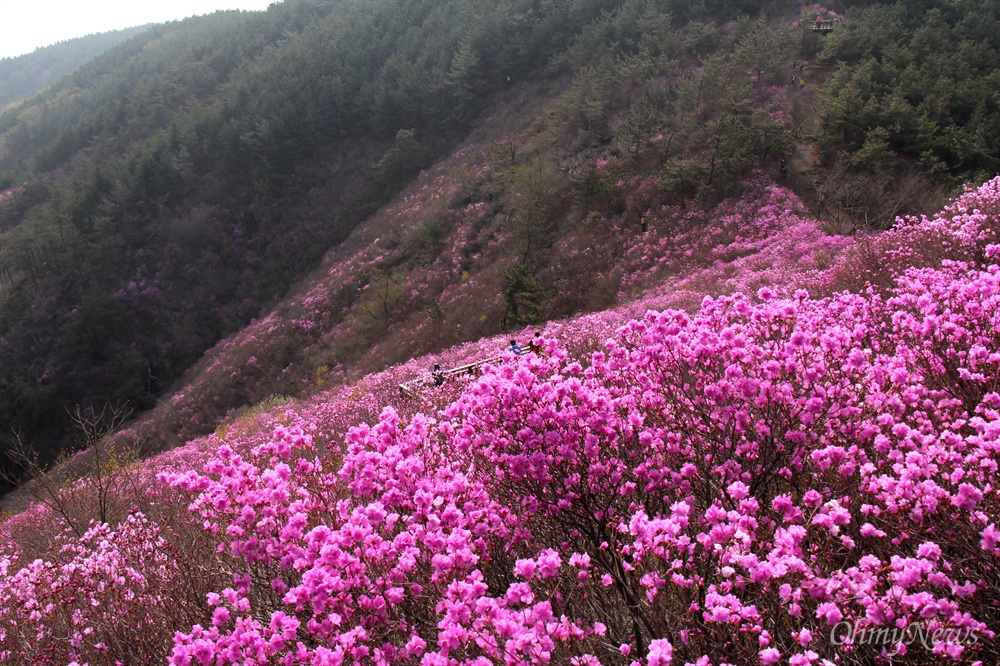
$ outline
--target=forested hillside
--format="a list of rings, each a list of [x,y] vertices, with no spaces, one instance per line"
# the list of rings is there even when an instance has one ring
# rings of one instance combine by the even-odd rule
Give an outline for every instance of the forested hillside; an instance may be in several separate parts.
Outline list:
[[[825,193],[835,205],[874,212],[868,221],[880,228],[891,226],[901,204],[899,192],[886,193],[883,183],[895,179],[905,181],[918,171],[941,180],[982,182],[1000,171],[997,148],[1000,143],[1000,42],[1000,9],[993,3],[949,2],[884,3],[848,12],[845,22],[825,38],[817,60],[835,69],[819,96],[819,148],[829,157],[840,156],[847,171],[836,168],[825,184]]]
[[[693,4],[668,0],[311,2],[287,0],[261,13],[225,12],[157,27],[111,50],[35,98],[8,107],[0,117],[4,187],[0,210],[0,437],[53,454],[75,438],[68,410],[124,403],[137,412],[158,406],[162,443],[206,432],[225,414],[278,392],[292,395],[448,345],[554,317],[612,306],[694,261],[711,264],[715,244],[698,244],[701,213],[743,192],[755,172],[780,178],[779,162],[808,144],[818,151],[824,183],[793,173],[806,199],[832,201],[857,229],[885,222],[874,212],[880,191],[891,193],[902,173],[923,192],[945,191],[992,168],[988,141],[955,155],[889,134],[898,126],[873,113],[845,116],[835,108],[842,95],[819,97],[816,134],[810,133],[813,87],[837,86],[873,56],[862,47],[873,13],[839,3],[828,9],[844,17],[832,35],[816,35],[791,4],[723,1]],[[972,31],[997,12],[942,2],[937,13],[967,47],[953,58],[977,58],[969,75],[988,74],[996,34]],[[968,126],[970,102],[983,128],[995,127],[993,100],[968,94],[923,134]],[[265,347],[239,343],[249,367],[220,374],[219,347],[195,366],[206,350],[251,323],[244,340],[268,329]],[[917,19],[896,6],[901,33],[912,34]],[[859,177],[873,195],[866,201],[847,200]],[[299,283],[325,259],[322,284]],[[922,204],[909,201],[892,211],[923,212]],[[790,85],[794,73],[810,82],[806,91]],[[696,243],[679,253],[681,235]],[[892,105],[866,101],[866,110]]]
[[[917,160],[930,171],[952,174],[961,179],[984,180],[1000,171],[996,147],[1000,141],[1000,100],[995,93],[1000,87],[1000,8],[990,3],[950,2],[916,2],[878,5],[848,13],[848,20],[826,38],[819,60],[830,64],[842,63],[824,89],[822,111],[823,140],[828,150],[845,149],[853,166],[877,172],[898,153]]]
[[[147,25],[66,40],[50,46],[39,47],[33,53],[0,59],[0,111],[12,103],[28,97],[53,84],[60,79],[115,46],[143,32],[153,26]]]

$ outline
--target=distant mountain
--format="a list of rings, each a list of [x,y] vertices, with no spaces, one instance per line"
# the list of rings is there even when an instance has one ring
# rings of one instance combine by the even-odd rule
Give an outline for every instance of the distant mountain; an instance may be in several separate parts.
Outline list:
[[[50,46],[38,48],[30,54],[0,59],[0,110],[12,103],[31,96],[105,52],[123,42],[149,29],[151,24],[120,30],[100,33],[63,41]]]

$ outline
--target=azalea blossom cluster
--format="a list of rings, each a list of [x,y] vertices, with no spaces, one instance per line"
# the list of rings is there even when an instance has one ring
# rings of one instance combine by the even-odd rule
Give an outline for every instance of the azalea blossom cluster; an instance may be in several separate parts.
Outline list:
[[[164,535],[160,525],[137,511],[117,525],[94,524],[80,534],[67,530],[57,536],[48,557],[24,561],[23,553],[5,552],[0,558],[0,663],[66,664],[71,663],[112,664],[147,663],[148,656],[158,654],[171,639],[170,627],[176,620],[200,616],[203,601],[191,595],[193,571],[185,554]],[[21,529],[37,529],[38,525],[21,525]]]
[[[621,284],[625,288],[645,287],[646,298],[655,294],[663,299],[677,292],[698,294],[751,293],[764,286],[780,289],[787,295],[802,287],[826,291],[830,267],[839,255],[855,243],[851,238],[826,234],[820,222],[809,215],[802,202],[793,192],[772,182],[760,173],[747,181],[745,194],[721,202],[713,211],[677,211],[665,205],[647,212],[647,221],[654,230],[651,238],[637,238],[626,244],[625,253],[619,263],[622,268]],[[674,308],[688,305],[682,298],[670,303]]]
[[[1000,180],[967,193],[934,219],[910,221],[912,229],[931,226],[963,251],[963,259],[922,263],[894,274],[892,287],[820,297],[768,288],[705,299],[696,313],[654,309],[623,324],[590,354],[573,337],[601,334],[597,315],[551,327],[542,353],[510,354],[418,401],[391,394],[392,381],[427,365],[417,361],[300,404],[283,404],[148,463],[142,472],[156,481],[132,515],[78,534],[68,529],[34,553],[8,545],[0,553],[0,663],[109,664],[156,660],[180,666],[231,664],[550,664],[642,666],[752,664],[928,663],[990,664],[999,662],[1000,568],[1000,247],[994,243]],[[454,352],[455,361],[486,350],[472,345]]]
[[[982,638],[974,645],[943,641],[932,648],[941,656],[972,664],[989,653],[998,616],[991,589],[997,582],[997,476],[1000,397],[994,389],[1000,346],[992,319],[1000,302],[1000,269],[953,265],[909,272],[893,297],[844,294],[816,301],[803,292],[783,300],[762,289],[758,304],[741,295],[706,301],[696,317],[671,310],[631,322],[584,366],[557,349],[492,368],[435,418],[386,410],[375,425],[352,429],[343,451],[316,451],[305,429],[281,426],[239,452],[225,445],[203,470],[165,474],[164,480],[192,494],[192,508],[232,555],[269,572],[266,578],[246,574],[211,598],[214,624],[177,635],[172,663],[235,663],[249,658],[280,663],[400,662],[443,663],[777,663],[834,662],[870,646],[845,644],[831,629],[846,620],[865,627],[918,625]],[[904,657],[906,644],[877,647],[895,655]]]

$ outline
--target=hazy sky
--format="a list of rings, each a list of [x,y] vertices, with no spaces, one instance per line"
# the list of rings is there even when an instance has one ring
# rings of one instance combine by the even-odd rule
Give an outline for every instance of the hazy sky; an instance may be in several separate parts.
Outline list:
[[[0,0],[0,57],[15,56],[32,52],[37,47],[50,45],[71,38],[151,23],[159,23],[213,12],[220,9],[262,10],[279,0]]]

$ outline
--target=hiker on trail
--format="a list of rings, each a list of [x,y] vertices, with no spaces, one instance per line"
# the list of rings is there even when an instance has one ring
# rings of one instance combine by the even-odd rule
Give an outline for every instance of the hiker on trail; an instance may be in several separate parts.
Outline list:
[[[794,84],[796,81],[796,74],[793,72],[791,76],[791,82]]]
[[[439,363],[435,363],[431,374],[435,386],[439,386],[443,385],[444,381],[444,374]]]
[[[780,161],[780,171],[782,180],[786,180],[788,173],[788,169],[785,158]]]
[[[644,234],[646,232],[648,227],[647,222],[646,215],[642,215],[641,220],[641,230]]]
[[[541,333],[536,331],[533,338],[529,343],[528,348],[529,352],[532,352],[536,354],[541,354],[543,340],[541,336]]]
[[[509,350],[516,355],[521,355],[521,347],[517,344],[516,340],[511,340]]]
[[[805,85],[805,81],[804,78],[800,78],[799,83],[799,87],[800,91],[804,90]]]

